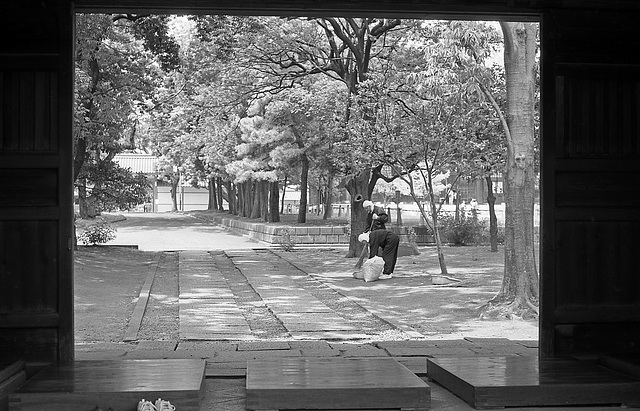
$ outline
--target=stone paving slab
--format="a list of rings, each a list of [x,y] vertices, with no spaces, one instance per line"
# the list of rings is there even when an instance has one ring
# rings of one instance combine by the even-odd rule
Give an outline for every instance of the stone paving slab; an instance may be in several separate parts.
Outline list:
[[[288,350],[292,348],[289,342],[285,341],[260,341],[258,342],[242,342],[238,343],[237,350],[240,351],[249,351],[272,350]]]
[[[221,362],[225,363],[230,362],[246,361],[250,359],[266,359],[278,357],[299,357],[303,355],[300,350],[291,349],[289,350],[263,350],[241,351],[228,351],[220,352],[213,358],[209,359],[210,362]]]
[[[309,332],[303,331],[299,331],[295,332],[291,332],[292,338],[299,340],[361,340],[365,339],[369,337],[367,334],[350,331],[320,331],[316,332],[310,331]]]
[[[209,341],[180,341],[177,346],[176,350],[184,350],[188,351],[192,350],[197,351],[209,351],[213,352],[224,351],[237,351],[238,343],[225,342]]]
[[[205,251],[184,251],[180,253],[179,280],[180,287],[179,310],[179,335],[182,340],[244,340],[252,338],[251,329],[236,301],[222,274],[215,266],[210,254]]]
[[[356,331],[359,329],[357,327],[344,323],[336,323],[329,321],[301,322],[295,322],[283,321],[284,326],[288,329],[290,333],[305,332],[317,332],[340,331]]]
[[[302,356],[307,357],[332,357],[341,356],[342,353],[338,350],[333,349],[329,348],[300,348]]]

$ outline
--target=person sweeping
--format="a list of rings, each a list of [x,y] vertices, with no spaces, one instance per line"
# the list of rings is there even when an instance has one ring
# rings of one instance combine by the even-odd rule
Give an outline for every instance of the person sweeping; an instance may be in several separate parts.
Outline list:
[[[363,202],[363,206],[367,211],[367,228],[364,233],[369,232],[369,258],[377,256],[380,248],[382,249],[382,257],[384,261],[384,269],[379,279],[389,279],[393,277],[393,272],[396,264],[399,244],[399,237],[394,233],[387,230],[385,225],[388,220],[388,215],[382,207],[375,206],[372,201],[368,200]]]

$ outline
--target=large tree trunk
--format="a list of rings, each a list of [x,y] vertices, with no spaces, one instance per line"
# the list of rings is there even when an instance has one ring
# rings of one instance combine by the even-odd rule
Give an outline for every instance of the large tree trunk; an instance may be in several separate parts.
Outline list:
[[[366,219],[367,213],[362,205],[363,201],[369,199],[371,195],[370,186],[370,172],[366,171],[355,175],[346,182],[345,186],[350,196],[351,204],[350,238],[348,254],[345,256],[350,258],[359,256],[364,244],[358,241],[358,235],[365,231],[366,227]]]
[[[509,23],[501,22],[505,46],[505,69],[507,96],[508,151],[505,184],[505,263],[503,283],[500,292],[488,305],[494,308],[486,310],[485,315],[494,311],[502,315],[522,317],[533,312],[537,315],[538,295],[538,274],[535,260],[533,215],[534,205],[534,88],[535,84],[534,71],[536,44],[536,27],[530,23]]]
[[[269,221],[269,182],[265,180],[258,181],[258,188],[260,200],[260,217],[264,219],[265,223]]]
[[[86,179],[82,179],[79,183],[78,188],[78,195],[79,215],[81,219],[93,218],[96,216],[95,212],[90,205],[87,196],[87,191],[86,187],[87,181]]]
[[[493,183],[490,175],[486,175],[485,179],[487,183],[487,201],[489,209],[489,224],[490,242],[491,252],[498,252],[498,240],[497,236],[498,232],[497,219],[495,211],[495,205],[496,199],[493,188]]]
[[[301,180],[300,187],[301,194],[300,197],[300,205],[297,222],[300,223],[306,223],[306,216],[308,204],[308,195],[307,197],[308,187],[309,159],[304,152],[301,159],[302,166],[301,175],[300,182]]]
[[[252,181],[254,182],[249,183],[248,186],[250,190],[249,198],[252,200],[249,217],[253,219],[254,218],[260,218],[262,209],[261,204],[261,182]]]

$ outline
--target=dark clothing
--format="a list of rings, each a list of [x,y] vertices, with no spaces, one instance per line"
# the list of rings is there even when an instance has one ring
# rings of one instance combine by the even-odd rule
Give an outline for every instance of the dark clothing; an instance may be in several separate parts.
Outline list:
[[[388,220],[388,215],[382,207],[374,206],[373,211],[368,213],[366,223],[367,221],[365,232],[372,231],[379,229],[386,229],[385,225]],[[374,212],[379,218],[373,221],[373,216]]]
[[[380,247],[382,250],[382,257],[385,263],[384,264],[383,274],[391,274],[394,270],[397,258],[399,243],[399,237],[395,233],[382,229],[377,230],[370,231],[369,238],[370,252],[369,259],[377,255]]]

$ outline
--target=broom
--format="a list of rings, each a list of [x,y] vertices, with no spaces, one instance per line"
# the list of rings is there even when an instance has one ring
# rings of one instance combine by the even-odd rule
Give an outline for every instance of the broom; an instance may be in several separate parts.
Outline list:
[[[365,243],[362,250],[358,260],[355,265],[356,270],[361,268],[366,257],[369,253],[369,244],[370,243],[366,242]],[[372,220],[369,232],[371,232],[373,225],[375,220],[372,219]]]

